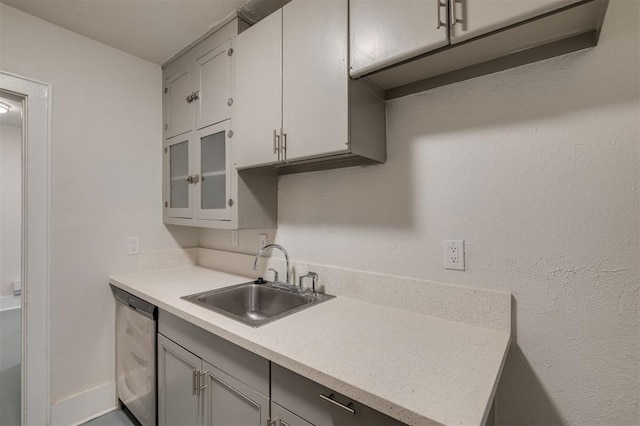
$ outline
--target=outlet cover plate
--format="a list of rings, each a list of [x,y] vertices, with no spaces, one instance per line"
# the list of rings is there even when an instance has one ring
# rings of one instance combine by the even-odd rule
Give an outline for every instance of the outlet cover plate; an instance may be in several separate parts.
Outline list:
[[[465,261],[464,240],[444,240],[443,249],[444,258],[443,259],[444,268],[454,270],[465,270]]]

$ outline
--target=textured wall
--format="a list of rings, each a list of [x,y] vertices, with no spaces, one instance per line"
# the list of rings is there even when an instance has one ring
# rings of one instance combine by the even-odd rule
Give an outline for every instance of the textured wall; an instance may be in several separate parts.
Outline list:
[[[640,210],[639,201],[640,145],[639,114],[639,1],[611,0],[599,47],[396,100],[388,105],[388,161],[385,165],[282,176],[279,187],[279,225],[275,240],[286,247],[293,259],[512,292],[516,304],[515,340],[505,368],[498,396],[497,417],[500,424],[562,424],[623,425],[640,424],[638,398],[640,390],[639,263]],[[447,271],[442,268],[442,242],[445,238],[467,240],[467,272]],[[201,245],[228,248],[225,238],[218,232],[201,232]]]
[[[12,282],[21,280],[21,216],[22,212],[21,201],[21,161],[22,157],[21,148],[21,128],[16,126],[0,125],[0,297],[13,295],[13,287]]]
[[[193,229],[163,227],[161,215],[161,73],[160,67],[60,28],[4,5],[0,5],[0,69],[53,84],[52,157],[52,394],[54,402],[68,396],[114,380],[114,301],[106,280],[108,275],[138,271],[140,267],[140,256],[127,256],[127,236],[139,236],[142,251],[197,245],[197,231]]]

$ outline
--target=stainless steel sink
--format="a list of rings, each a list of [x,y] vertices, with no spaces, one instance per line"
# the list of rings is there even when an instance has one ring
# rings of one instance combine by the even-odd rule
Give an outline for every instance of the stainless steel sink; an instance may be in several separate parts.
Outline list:
[[[252,282],[242,284],[181,297],[183,299],[221,314],[251,326],[257,327],[331,299],[336,296],[324,294],[298,293],[277,288],[268,283],[260,284]]]

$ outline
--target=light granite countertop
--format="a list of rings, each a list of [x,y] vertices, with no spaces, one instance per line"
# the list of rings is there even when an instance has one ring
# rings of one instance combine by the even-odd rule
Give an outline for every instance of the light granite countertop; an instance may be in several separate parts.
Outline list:
[[[250,281],[250,278],[193,266],[159,271],[110,277],[111,284],[152,303],[164,310],[297,373],[410,425],[479,425],[486,420],[510,341],[509,333],[477,327],[339,296],[329,301],[257,328],[253,328],[181,299],[182,296]]]

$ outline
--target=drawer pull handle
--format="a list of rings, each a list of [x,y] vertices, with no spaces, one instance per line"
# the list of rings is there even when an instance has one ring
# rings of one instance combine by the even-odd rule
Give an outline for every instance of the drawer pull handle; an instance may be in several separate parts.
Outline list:
[[[333,399],[334,395],[332,392],[329,396],[322,394],[319,395],[321,399],[334,405],[335,406],[340,408],[348,412],[352,415],[355,415],[355,410],[351,407],[353,406],[353,402],[349,402],[349,404],[345,405],[336,401]]]

